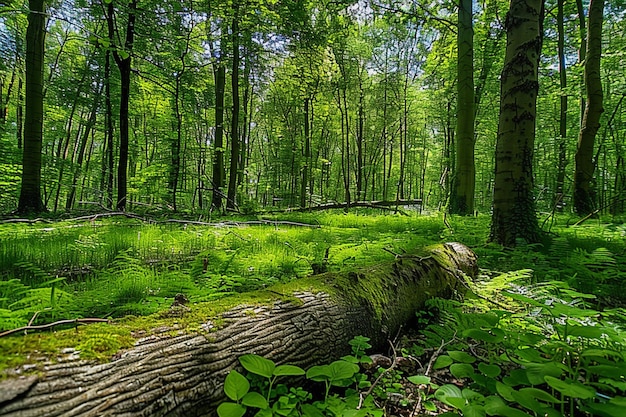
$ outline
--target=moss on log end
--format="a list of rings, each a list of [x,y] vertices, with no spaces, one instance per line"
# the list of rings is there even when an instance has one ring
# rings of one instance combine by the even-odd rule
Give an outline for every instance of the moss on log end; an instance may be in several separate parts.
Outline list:
[[[4,369],[0,386],[0,416],[189,416],[214,414],[215,404],[223,398],[222,384],[227,373],[237,365],[237,358],[246,353],[254,353],[268,357],[279,363],[293,363],[304,367],[330,361],[348,352],[348,341],[357,335],[365,335],[380,344],[397,332],[431,296],[450,296],[456,290],[463,291],[462,274],[473,276],[477,272],[476,258],[471,250],[459,243],[447,243],[430,249],[425,256],[401,256],[391,263],[357,271],[319,275],[217,303],[197,304],[181,317],[168,317],[167,313],[148,318],[138,318],[102,326],[97,332],[84,330],[93,326],[39,335],[11,337],[13,353],[30,357],[34,364]],[[110,338],[121,343],[105,342],[103,348],[114,346],[117,351],[104,362],[83,358],[77,351],[90,340],[97,344],[94,334],[121,336]],[[29,350],[34,346],[29,338],[74,341],[71,347],[62,348],[63,344],[42,343],[38,346],[57,346],[57,352]]]

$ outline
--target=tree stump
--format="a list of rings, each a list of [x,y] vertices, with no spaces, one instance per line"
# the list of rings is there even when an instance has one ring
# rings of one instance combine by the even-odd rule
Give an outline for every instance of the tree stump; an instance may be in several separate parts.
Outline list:
[[[370,337],[375,345],[381,345],[413,317],[427,299],[436,296],[451,296],[454,291],[464,292],[463,273],[473,277],[477,271],[476,258],[472,251],[459,243],[448,243],[432,248],[427,257],[399,256],[394,262],[353,272],[322,274],[302,280],[302,290],[294,292],[286,298],[276,294],[275,299],[265,304],[242,304],[215,317],[207,317],[201,327],[206,330],[175,335],[167,333],[138,338],[132,347],[119,352],[109,361],[105,363],[75,359],[53,364],[36,364],[36,372],[25,375],[25,367],[5,371],[0,386],[0,416],[188,416],[215,415],[216,406],[223,398],[223,382],[228,372],[238,365],[237,357],[247,353],[256,353],[280,363],[289,363],[304,367],[329,362],[349,352],[349,340],[358,335]]]

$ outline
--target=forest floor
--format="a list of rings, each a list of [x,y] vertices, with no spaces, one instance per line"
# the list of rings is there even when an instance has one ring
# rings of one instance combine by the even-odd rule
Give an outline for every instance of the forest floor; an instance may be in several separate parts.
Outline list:
[[[372,355],[373,364],[364,364],[363,374],[371,385],[364,390],[388,416],[449,415],[561,415],[626,415],[626,375],[624,334],[626,294],[622,289],[626,274],[626,223],[621,219],[590,220],[573,227],[568,217],[550,217],[543,224],[547,239],[541,244],[520,244],[513,250],[486,243],[490,223],[487,216],[443,219],[443,215],[379,215],[369,209],[346,213],[306,213],[243,218],[203,219],[177,219],[90,215],[74,219],[0,223],[0,332],[67,319],[104,319],[128,316],[147,316],[169,307],[180,293],[192,303],[222,299],[324,271],[345,271],[392,260],[401,253],[412,253],[437,242],[458,241],[470,246],[478,255],[481,272],[466,300],[431,300],[424,311],[416,313],[415,327],[389,341],[389,350]],[[0,357],[0,368],[14,365],[14,359]],[[518,369],[534,369],[523,376]],[[606,365],[619,371],[606,371]]]

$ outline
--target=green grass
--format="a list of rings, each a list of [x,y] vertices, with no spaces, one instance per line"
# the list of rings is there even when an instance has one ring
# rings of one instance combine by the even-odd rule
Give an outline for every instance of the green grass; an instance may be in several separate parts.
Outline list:
[[[479,256],[481,267],[492,270],[505,271],[533,268],[535,280],[562,280],[577,288],[596,293],[602,300],[623,302],[621,291],[617,291],[626,277],[626,226],[621,223],[606,223],[591,221],[576,227],[568,227],[568,218],[558,218],[551,226],[551,238],[541,245],[520,246],[514,252],[486,242],[489,229],[489,219],[486,215],[472,218],[450,217],[452,229],[445,228],[442,215],[423,216],[379,215],[357,211],[349,213],[297,213],[263,218],[269,220],[298,222],[315,226],[223,224],[212,226],[172,223],[150,223],[124,218],[102,218],[94,221],[78,222],[63,221],[43,224],[1,224],[0,232],[0,331],[25,325],[37,314],[34,324],[46,323],[58,318],[142,316],[167,308],[177,293],[183,293],[193,302],[214,300],[227,295],[261,289],[277,283],[286,283],[312,273],[312,264],[323,262],[328,249],[328,270],[333,271],[352,269],[393,260],[395,254],[411,252],[440,241],[460,241],[473,248]]]

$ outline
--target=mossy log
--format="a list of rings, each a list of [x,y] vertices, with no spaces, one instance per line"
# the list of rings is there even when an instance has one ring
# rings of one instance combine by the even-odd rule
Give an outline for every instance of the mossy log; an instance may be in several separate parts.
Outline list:
[[[121,350],[105,363],[84,360],[78,356],[60,363],[35,363],[35,372],[25,377],[25,366],[3,371],[0,387],[0,416],[184,416],[215,415],[216,404],[223,399],[222,384],[227,373],[238,364],[237,357],[247,353],[254,353],[268,357],[279,363],[290,363],[305,367],[331,361],[347,353],[349,340],[357,335],[369,336],[379,346],[392,337],[409,321],[428,298],[435,296],[450,296],[456,291],[463,292],[463,273],[472,276],[477,272],[476,258],[471,250],[459,243],[447,243],[433,248],[423,257],[404,255],[389,264],[341,274],[328,273],[305,279],[275,290],[289,297],[277,295],[273,290],[263,293],[276,295],[263,302],[242,303],[221,313],[218,317],[207,317],[192,330],[144,333],[129,348]],[[64,330],[76,334],[75,346],[79,346],[80,331]],[[191,311],[202,306],[191,304]]]

